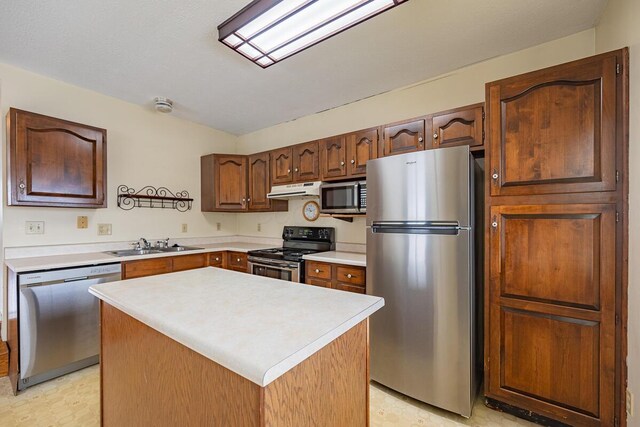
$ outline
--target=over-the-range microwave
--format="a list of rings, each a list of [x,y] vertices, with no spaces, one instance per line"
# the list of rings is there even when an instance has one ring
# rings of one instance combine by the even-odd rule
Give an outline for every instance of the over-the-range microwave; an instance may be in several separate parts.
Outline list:
[[[323,213],[366,213],[366,181],[348,181],[350,182],[327,183],[322,183],[320,187],[320,211]]]

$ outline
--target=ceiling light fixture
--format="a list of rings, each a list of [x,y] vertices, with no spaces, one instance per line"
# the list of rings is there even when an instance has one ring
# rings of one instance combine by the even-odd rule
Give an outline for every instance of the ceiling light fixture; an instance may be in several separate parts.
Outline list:
[[[155,108],[158,112],[165,113],[171,113],[173,109],[173,102],[171,99],[164,97],[155,97],[154,100],[154,104]]]
[[[335,35],[376,15],[407,1],[408,0],[255,0],[218,27],[220,41],[260,66],[266,68],[292,55]]]

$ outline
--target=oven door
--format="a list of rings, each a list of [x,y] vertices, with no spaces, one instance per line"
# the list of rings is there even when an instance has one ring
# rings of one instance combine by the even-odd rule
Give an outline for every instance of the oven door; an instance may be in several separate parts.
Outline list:
[[[249,270],[251,274],[266,277],[288,281],[295,282],[300,282],[300,269],[298,265],[294,263],[282,264],[268,260],[249,258],[248,261]]]
[[[323,183],[320,188],[321,213],[359,213],[360,192],[358,182],[347,182],[345,183]]]

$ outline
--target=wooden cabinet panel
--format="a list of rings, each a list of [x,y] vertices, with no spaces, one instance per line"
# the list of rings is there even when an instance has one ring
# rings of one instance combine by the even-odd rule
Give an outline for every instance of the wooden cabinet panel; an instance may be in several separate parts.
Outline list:
[[[510,297],[542,301],[569,306],[599,310],[601,293],[614,292],[615,280],[613,260],[615,256],[615,205],[571,205],[525,206],[498,206],[491,209],[492,222],[497,223],[490,255],[499,260],[500,295]]]
[[[271,200],[266,197],[271,188],[270,169],[270,158],[269,153],[260,153],[248,157],[248,194],[249,198],[248,203],[249,210],[268,210],[271,206]]]
[[[279,184],[285,184],[293,182],[293,152],[292,147],[287,147],[272,151],[270,155],[271,159],[271,169],[272,171],[271,176],[272,184],[276,185]]]
[[[187,270],[201,268],[207,266],[207,254],[193,254],[191,255],[183,255],[172,257],[172,271],[174,272]]]
[[[293,149],[294,182],[315,181],[320,178],[319,163],[319,146],[318,141],[315,141],[294,146]]]
[[[227,268],[237,271],[248,272],[248,267],[247,254],[240,252],[233,252],[229,251],[227,257]]]
[[[122,279],[129,279],[168,273],[172,272],[172,257],[163,257],[159,258],[156,258],[132,261],[122,263]]]
[[[346,162],[347,150],[347,143],[344,136],[335,136],[337,137],[328,138],[320,141],[320,166],[322,180],[334,178],[343,178],[347,176],[347,166]]]
[[[208,254],[208,262],[209,266],[221,268],[225,268],[225,261],[227,256],[226,252],[222,251],[220,252],[213,252]]]
[[[374,128],[353,133],[347,136],[347,154],[348,172],[350,176],[362,176],[366,175],[366,163],[370,160],[377,158],[378,148],[378,129]]]
[[[305,261],[306,269],[306,277],[314,278],[318,279],[327,280],[332,280],[332,268],[331,264],[313,261]]]
[[[466,145],[473,146],[479,146],[483,145],[484,134],[483,119],[484,113],[483,104],[478,105],[474,105],[455,109],[435,114],[431,118],[431,144],[433,148],[441,148],[445,147]]]
[[[502,312],[502,336],[501,345],[504,361],[500,382],[502,388],[527,396],[558,405],[570,411],[576,411],[594,417],[599,417],[599,385],[602,380],[599,356],[600,336],[597,322],[509,309],[504,308]]]
[[[346,266],[336,265],[335,280],[352,285],[360,285],[364,286],[365,282],[365,269],[358,267],[350,266]]]
[[[246,201],[247,195],[247,159],[245,156],[233,155],[216,155],[214,162],[214,181],[216,198],[215,201],[217,210],[231,210],[235,211],[248,209]]]
[[[616,57],[611,55],[606,57],[597,57],[572,64],[539,71],[493,83],[487,84],[491,152],[488,172],[492,178],[490,186],[491,195],[541,194],[615,190],[616,132]]]
[[[339,290],[357,293],[361,294],[365,294],[366,290],[364,286],[350,284],[338,282],[334,284],[333,288]]]
[[[8,114],[9,150],[8,160],[9,172],[9,205],[97,208],[107,207],[106,194],[106,130],[11,108]]]
[[[386,156],[424,150],[425,119],[421,119],[392,125],[387,125],[384,130],[382,149],[381,156]]]
[[[331,282],[329,281],[322,280],[316,279],[312,277],[309,277],[305,280],[306,284],[320,287],[331,288]]]

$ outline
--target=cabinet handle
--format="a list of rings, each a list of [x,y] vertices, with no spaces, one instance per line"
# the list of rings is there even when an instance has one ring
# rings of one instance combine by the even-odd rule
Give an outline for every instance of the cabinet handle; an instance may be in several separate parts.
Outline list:
[[[219,261],[220,260],[218,256],[217,258],[216,256],[215,261]]]
[[[342,165],[340,166],[343,166],[345,165],[345,162],[343,161],[342,160],[340,164]]]
[[[437,139],[439,135],[437,134],[439,133],[434,133],[433,136],[434,139]]]
[[[496,172],[498,171],[494,171],[492,175],[492,179],[495,180],[497,180],[499,177],[498,173]]]
[[[247,201],[250,202],[251,198],[247,198]]]
[[[492,228],[497,229],[498,225],[498,223],[495,217],[494,217],[492,222],[491,224]]]
[[[242,260],[239,258],[237,258],[237,262],[240,262]]]
[[[294,171],[297,172],[300,170],[297,168],[295,168]]]
[[[19,187],[21,195],[25,193],[26,184],[25,186],[24,180],[20,180]]]
[[[423,138],[422,136],[418,138],[418,142],[422,143],[424,139]]]
[[[322,270],[316,269],[315,268],[315,273],[320,273],[321,271]]]
[[[352,274],[347,274],[347,276],[346,274],[347,278],[351,279],[353,277]]]
[[[288,169],[287,172],[289,175],[291,173],[291,169]]]
[[[351,164],[355,164],[355,160],[353,158],[350,162]]]

